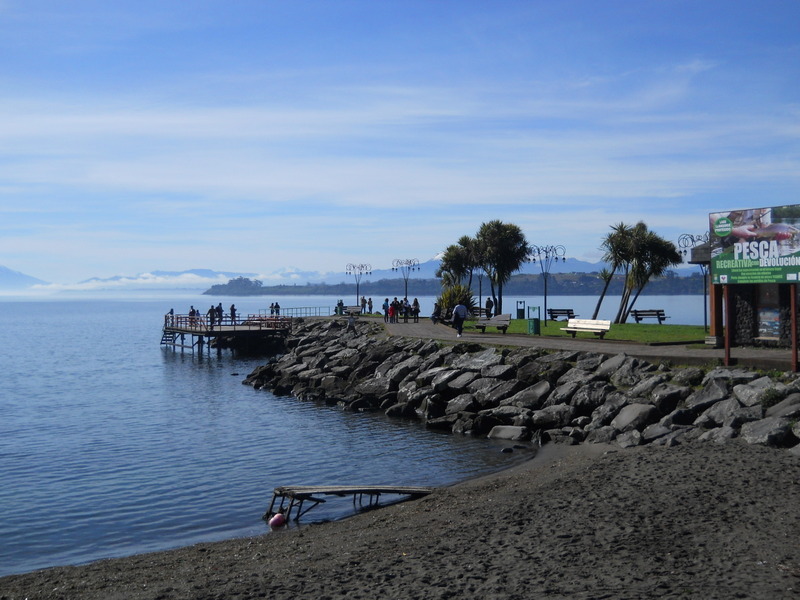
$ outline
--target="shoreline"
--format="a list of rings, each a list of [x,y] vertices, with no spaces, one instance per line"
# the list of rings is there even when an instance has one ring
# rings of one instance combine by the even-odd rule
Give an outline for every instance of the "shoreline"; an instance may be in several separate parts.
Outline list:
[[[800,591],[800,560],[795,552],[800,534],[800,460],[789,452],[731,441],[724,444],[694,442],[671,448],[648,446],[626,449],[592,446],[546,445],[543,455],[499,472],[438,489],[426,498],[393,504],[344,519],[279,532],[97,562],[75,567],[59,567],[0,578],[0,597],[14,600],[25,598],[138,599],[296,597],[338,598],[559,597],[584,598],[705,597],[789,598]]]

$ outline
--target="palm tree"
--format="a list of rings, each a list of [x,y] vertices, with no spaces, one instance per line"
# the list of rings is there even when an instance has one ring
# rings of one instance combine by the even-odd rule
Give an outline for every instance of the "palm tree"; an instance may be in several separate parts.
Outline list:
[[[681,263],[681,258],[672,242],[667,241],[648,229],[645,223],[641,221],[632,227],[622,223],[612,226],[612,231],[606,237],[602,245],[606,252],[603,259],[611,265],[611,273],[606,281],[606,285],[601,296],[601,302],[614,273],[621,272],[624,284],[619,306],[614,323],[625,323],[631,309],[644,288],[651,278],[662,276],[669,267]],[[599,301],[596,313],[599,309]]]
[[[486,273],[490,283],[491,292],[496,309],[495,314],[502,314],[502,296],[503,286],[510,278],[512,274],[520,269],[530,253],[530,247],[521,229],[513,224],[506,224],[499,220],[493,220],[481,225],[476,236],[476,249],[480,265]]]

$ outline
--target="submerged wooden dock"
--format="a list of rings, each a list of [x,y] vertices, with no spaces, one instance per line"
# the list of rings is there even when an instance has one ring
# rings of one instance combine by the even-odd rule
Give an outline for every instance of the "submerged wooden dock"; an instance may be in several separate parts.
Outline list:
[[[378,502],[381,495],[391,494],[396,495],[405,495],[415,499],[432,493],[435,488],[421,486],[281,486],[274,489],[272,500],[268,509],[263,517],[266,521],[279,512],[283,513],[287,521],[291,519],[294,511],[294,520],[298,520],[303,515],[326,500],[320,497],[324,495],[342,497],[352,495],[354,506],[357,501],[362,504],[364,496],[368,496],[368,505],[372,506]],[[280,503],[276,510],[275,503],[280,498]],[[306,502],[311,504],[304,509],[303,507]],[[284,505],[288,499],[288,506]]]
[[[216,322],[212,325],[205,316],[176,315],[166,314],[162,331],[161,345],[167,345],[177,348],[197,350],[201,353],[206,345],[216,338],[225,338],[231,341],[248,341],[272,337],[285,337],[291,332],[292,324],[292,317],[253,315],[234,320],[227,316],[220,323]]]

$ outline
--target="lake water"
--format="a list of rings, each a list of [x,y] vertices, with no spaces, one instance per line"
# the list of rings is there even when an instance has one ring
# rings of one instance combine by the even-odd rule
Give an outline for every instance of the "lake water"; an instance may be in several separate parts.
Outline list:
[[[243,378],[266,359],[221,353],[201,356],[159,346],[163,316],[169,307],[186,314],[190,305],[207,310],[211,297],[189,294],[134,298],[0,299],[0,322],[4,334],[0,410],[0,576],[51,566],[83,562],[267,532],[262,516],[277,485],[354,484],[442,485],[498,470],[522,458],[525,453],[501,454],[501,443],[432,433],[417,424],[387,419],[382,414],[355,414],[258,391],[241,384]],[[702,324],[702,297],[660,297],[651,307],[666,309],[675,322]],[[349,498],[315,508],[304,520],[341,518],[354,511]],[[243,316],[269,306],[270,298],[212,298],[227,308],[234,302]],[[592,313],[595,298],[548,298],[549,307],[573,307],[581,316]],[[337,297],[279,297],[282,306],[334,307]],[[424,315],[433,307],[433,298],[420,298]],[[506,312],[520,299],[532,306],[537,300],[508,298]]]

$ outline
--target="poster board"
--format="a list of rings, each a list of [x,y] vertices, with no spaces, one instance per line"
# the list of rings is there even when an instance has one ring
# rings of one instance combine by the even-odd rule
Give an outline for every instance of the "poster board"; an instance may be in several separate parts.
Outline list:
[[[797,283],[800,279],[800,205],[783,206],[709,213],[710,226],[711,274],[713,284]]]

